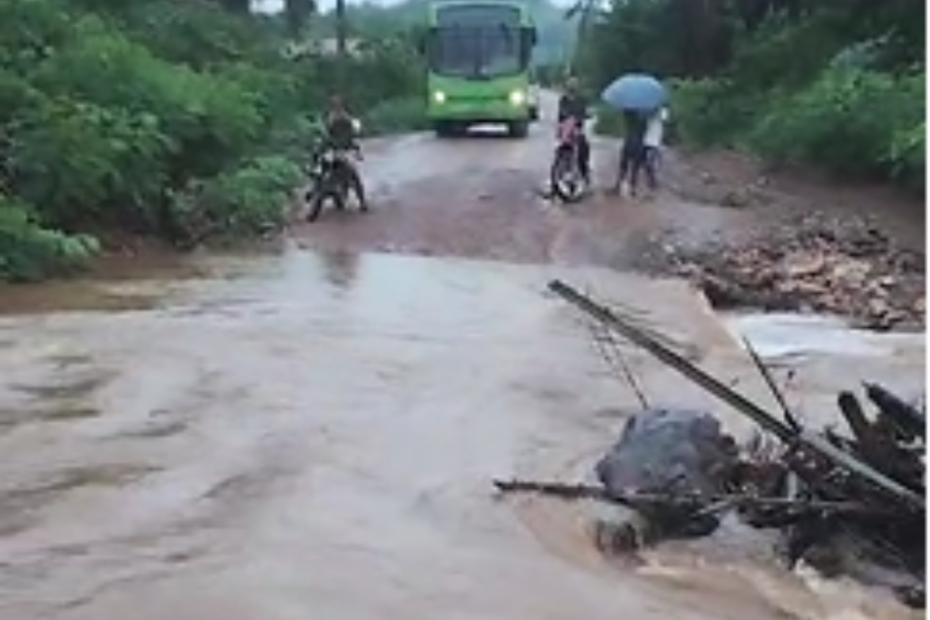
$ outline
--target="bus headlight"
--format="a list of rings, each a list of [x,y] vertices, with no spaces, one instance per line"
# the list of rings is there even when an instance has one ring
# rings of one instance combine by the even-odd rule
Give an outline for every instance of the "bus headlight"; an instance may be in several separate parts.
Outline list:
[[[519,106],[525,104],[527,99],[525,92],[517,90],[510,92],[509,99],[510,103],[515,106]]]
[[[433,94],[433,98],[435,102],[441,104],[445,102],[447,98],[445,93],[442,91],[435,91]]]

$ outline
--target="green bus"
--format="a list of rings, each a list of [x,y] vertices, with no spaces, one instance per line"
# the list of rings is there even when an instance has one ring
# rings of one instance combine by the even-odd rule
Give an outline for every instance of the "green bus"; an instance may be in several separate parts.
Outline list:
[[[538,35],[526,3],[514,0],[445,0],[432,3],[429,7],[429,27],[424,48],[428,68],[427,83],[428,93],[427,116],[440,137],[467,130],[472,124],[501,123],[506,125],[511,136],[526,137],[529,124],[535,117],[535,98],[530,91],[530,67],[532,51]]]

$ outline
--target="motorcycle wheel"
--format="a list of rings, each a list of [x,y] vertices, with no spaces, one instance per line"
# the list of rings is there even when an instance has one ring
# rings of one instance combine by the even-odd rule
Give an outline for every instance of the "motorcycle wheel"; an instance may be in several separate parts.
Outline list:
[[[348,200],[347,192],[344,185],[340,185],[338,188],[334,188],[330,195],[333,201],[334,206],[337,210],[342,211],[346,209]]]
[[[550,180],[552,192],[562,201],[568,203],[575,203],[583,199],[586,189],[586,184],[582,177],[573,153],[567,149],[560,149],[556,154],[550,173]]]
[[[310,199],[310,209],[306,218],[307,222],[313,222],[318,219],[322,211],[326,197],[326,193],[324,192],[318,191],[313,193]]]

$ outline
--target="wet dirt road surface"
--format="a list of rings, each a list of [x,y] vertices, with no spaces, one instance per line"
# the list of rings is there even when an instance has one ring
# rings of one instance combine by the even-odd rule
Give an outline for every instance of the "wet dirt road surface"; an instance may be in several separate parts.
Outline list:
[[[695,247],[713,239],[738,240],[815,210],[827,216],[858,216],[875,223],[904,246],[924,251],[925,243],[923,210],[912,201],[872,188],[830,186],[828,191],[795,175],[780,182],[741,157],[723,152],[705,157],[683,157],[672,151],[665,153],[660,176],[663,187],[653,196],[631,201],[605,195],[614,184],[619,150],[618,140],[592,137],[592,162],[595,169],[593,195],[576,205],[561,205],[543,198],[554,147],[555,94],[544,93],[542,120],[532,126],[528,140],[505,139],[495,128],[480,128],[468,138],[439,140],[427,133],[373,141],[366,147],[367,161],[362,163],[374,211],[360,218],[353,212],[327,212],[313,226],[297,226],[296,234],[306,246],[326,250],[412,252],[417,254],[501,259],[513,262],[608,266],[622,270],[653,267],[663,246]]]
[[[0,321],[0,618],[235,620],[437,618],[652,618],[762,620],[781,618],[915,618],[881,593],[789,575],[771,567],[769,541],[732,532],[722,539],[662,547],[637,568],[615,565],[597,555],[589,542],[586,524],[599,507],[560,504],[536,498],[502,501],[490,494],[490,478],[514,476],[569,479],[584,477],[635,401],[591,347],[589,330],[572,311],[542,292],[553,276],[642,310],[644,318],[708,366],[755,394],[761,391],[729,334],[685,285],[576,265],[613,257],[616,245],[571,241],[603,226],[532,198],[547,159],[547,139],[437,143],[424,135],[371,145],[367,164],[378,211],[370,215],[336,214],[299,229],[279,254],[248,257],[202,257],[140,277],[65,284],[3,294],[6,306],[18,310]],[[923,343],[909,339],[853,351],[863,375],[908,390],[922,377]],[[633,351],[629,360],[648,394],[659,402],[701,404],[708,399]],[[804,407],[850,380],[820,358],[806,377]],[[493,258],[540,265],[378,254],[377,250]],[[772,355],[810,355],[810,351],[780,351]],[[477,217],[456,219],[451,208]],[[739,431],[741,421],[720,412]],[[22,313],[30,304],[47,312]]]

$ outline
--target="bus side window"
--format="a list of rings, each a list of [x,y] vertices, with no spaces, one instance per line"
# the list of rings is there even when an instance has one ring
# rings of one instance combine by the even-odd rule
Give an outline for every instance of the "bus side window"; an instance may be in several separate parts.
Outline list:
[[[537,31],[535,27],[522,28],[522,40],[523,44],[521,48],[522,61],[525,65],[529,63],[532,56],[532,50],[537,42]]]

